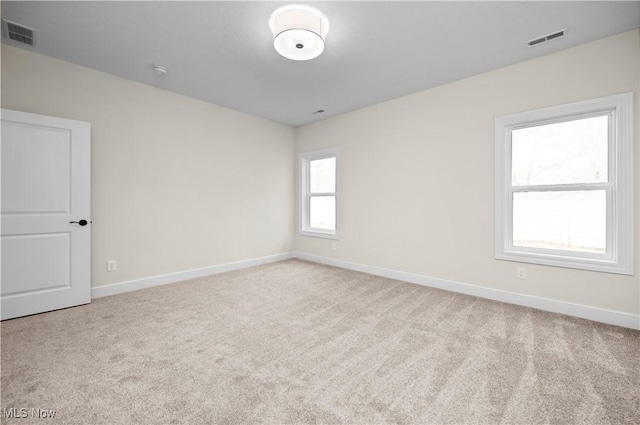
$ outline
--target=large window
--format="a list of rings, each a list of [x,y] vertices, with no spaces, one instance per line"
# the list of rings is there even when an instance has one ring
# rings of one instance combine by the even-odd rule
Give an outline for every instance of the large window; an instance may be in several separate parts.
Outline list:
[[[633,162],[632,93],[614,96],[496,118],[496,228],[495,251],[498,259],[633,275],[633,194],[632,190]]]
[[[301,154],[299,158],[300,193],[300,234],[305,235],[337,239],[337,214],[338,198],[337,185],[338,149],[327,149]]]

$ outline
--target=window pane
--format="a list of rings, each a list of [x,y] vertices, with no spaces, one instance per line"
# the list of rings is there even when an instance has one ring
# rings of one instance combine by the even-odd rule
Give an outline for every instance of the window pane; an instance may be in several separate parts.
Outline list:
[[[335,192],[336,162],[336,157],[327,158],[316,160],[311,160],[309,164],[310,193],[325,193],[329,192],[331,193]]]
[[[513,130],[512,135],[512,182],[513,186],[532,185],[586,183],[604,182],[608,181],[608,115],[557,123]]]
[[[335,200],[335,196],[312,196],[310,199],[310,209],[309,226],[313,228],[329,230],[335,230],[336,215]]]
[[[513,246],[555,249],[583,252],[605,253],[606,247],[606,191],[602,190],[588,191],[521,192],[514,193],[513,204]]]

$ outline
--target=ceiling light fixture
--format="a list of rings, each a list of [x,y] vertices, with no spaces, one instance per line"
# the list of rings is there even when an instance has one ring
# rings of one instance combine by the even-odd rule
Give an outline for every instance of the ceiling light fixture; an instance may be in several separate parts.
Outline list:
[[[316,58],[323,52],[325,45],[324,40],[329,28],[328,20],[324,14],[312,7],[297,5],[291,5],[279,8],[271,15],[269,24],[274,36],[274,47],[277,52],[288,59],[302,61]]]

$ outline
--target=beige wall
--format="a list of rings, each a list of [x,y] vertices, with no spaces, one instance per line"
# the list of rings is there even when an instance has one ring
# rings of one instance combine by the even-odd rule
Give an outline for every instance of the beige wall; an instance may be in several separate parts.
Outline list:
[[[339,217],[341,239],[333,251],[330,240],[297,236],[294,245],[298,251],[381,267],[635,314],[639,314],[638,234],[635,230],[636,276],[627,276],[526,264],[527,280],[515,279],[517,263],[494,260],[494,117],[502,115],[632,91],[638,106],[640,71],[640,32],[636,30],[577,47],[298,128],[295,135],[298,153],[336,145],[341,149],[340,168],[341,211]],[[638,109],[635,113],[634,184],[638,184]],[[635,211],[638,216],[638,185],[635,190]]]
[[[92,122],[93,286],[97,286],[296,250],[344,260],[636,314],[640,313],[638,225],[635,232],[636,276],[626,276],[526,264],[528,279],[515,279],[516,264],[493,259],[494,117],[501,115],[631,91],[640,99],[640,31],[633,31],[295,129],[2,44],[2,107]],[[341,147],[341,239],[333,251],[330,240],[297,236],[294,232],[295,144],[298,152],[336,146]],[[635,210],[638,217],[638,115],[635,111]],[[119,271],[106,273],[106,260],[118,259]]]
[[[2,107],[12,109],[92,122],[92,285],[97,286],[287,252],[291,250],[294,215],[294,132],[292,128],[40,55],[2,44]],[[110,259],[118,260],[118,271],[106,273],[106,262]]]

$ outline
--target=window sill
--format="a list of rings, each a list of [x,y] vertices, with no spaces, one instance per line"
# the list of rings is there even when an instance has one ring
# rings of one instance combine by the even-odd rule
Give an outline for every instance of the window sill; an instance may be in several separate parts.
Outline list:
[[[300,236],[304,236],[321,238],[328,239],[338,240],[340,239],[337,233],[331,232],[327,232],[311,230],[300,230],[299,233]]]
[[[496,253],[495,258],[501,260],[535,264],[575,269],[629,275],[633,275],[633,264],[626,266],[618,261],[602,259],[595,259],[577,258],[551,254],[535,254],[519,252],[504,252],[502,253]]]

